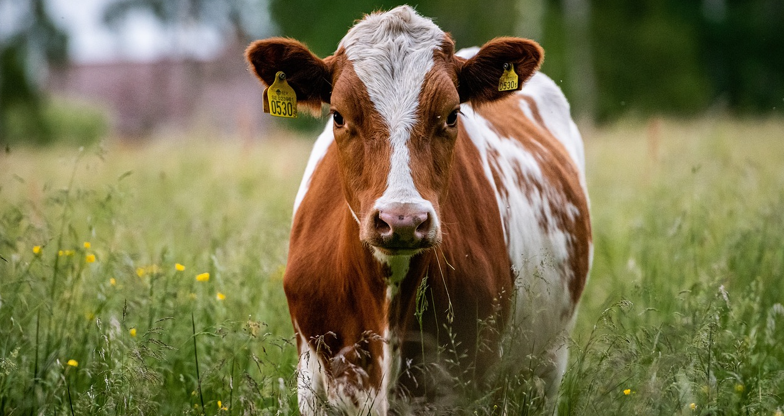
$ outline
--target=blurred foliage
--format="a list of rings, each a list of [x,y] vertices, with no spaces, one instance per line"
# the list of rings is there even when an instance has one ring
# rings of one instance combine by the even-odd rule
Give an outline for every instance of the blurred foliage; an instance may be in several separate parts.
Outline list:
[[[700,2],[645,0],[631,3],[618,0],[593,0],[592,39],[599,90],[597,118],[613,118],[626,113],[628,109],[644,114],[665,113],[676,115],[693,114],[714,105],[725,107],[737,113],[771,112],[782,107],[784,96],[784,55],[772,52],[784,50],[784,3],[776,0],[704,0]]]
[[[48,128],[44,119],[44,100],[40,85],[49,65],[65,64],[67,57],[67,35],[55,25],[45,5],[46,0],[31,0],[27,2],[8,0],[0,0],[0,8],[7,12],[13,11],[15,15],[10,18],[4,16],[4,26],[0,38],[0,142],[7,142],[12,117],[18,120],[22,117],[24,122],[15,124],[27,126],[23,134],[32,140],[40,142],[51,141],[56,131]]]

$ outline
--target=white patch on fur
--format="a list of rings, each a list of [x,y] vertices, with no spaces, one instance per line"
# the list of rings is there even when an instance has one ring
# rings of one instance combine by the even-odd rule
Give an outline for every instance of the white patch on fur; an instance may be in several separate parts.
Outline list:
[[[454,54],[457,56],[465,59],[469,59],[477,54],[480,49],[479,47],[475,46],[471,47],[461,49]]]
[[[388,405],[385,394],[383,396],[373,388],[365,388],[361,385],[357,386],[347,384],[340,379],[336,380],[330,378],[326,371],[325,365],[317,352],[302,334],[297,321],[295,319],[294,326],[300,338],[300,345],[297,380],[299,410],[302,415],[319,415],[326,414],[326,407],[340,410],[345,415],[387,415]],[[337,359],[343,358],[345,353],[352,353],[349,351],[342,351],[336,355]],[[355,398],[358,405],[354,404]],[[352,349],[347,346],[346,350]]]
[[[392,273],[387,279],[387,288],[386,292],[388,304],[395,297],[398,291],[400,283],[405,279],[409,270],[411,255],[403,255],[389,256],[383,253],[378,249],[373,246],[373,256],[377,261],[390,267]]]
[[[424,201],[415,186],[411,173],[408,143],[412,128],[415,124],[419,96],[425,76],[433,66],[433,51],[442,44],[445,34],[431,20],[418,15],[410,6],[399,6],[388,12],[368,15],[351,29],[340,43],[359,78],[363,83],[375,108],[383,118],[389,130],[391,151],[390,170],[387,180],[387,188],[379,200],[380,204],[391,203],[419,202]]]
[[[391,387],[397,379],[400,369],[401,358],[400,341],[397,334],[389,332],[389,316],[392,302],[398,293],[400,284],[407,276],[410,266],[410,261],[412,256],[388,256],[382,253],[378,250],[374,249],[373,254],[377,261],[390,267],[392,273],[387,279],[387,284],[385,306],[385,310],[387,314],[387,323],[383,335],[385,341],[383,347],[383,356],[379,358],[379,363],[382,369],[382,386],[378,398],[380,400],[388,406],[390,391]]]
[[[304,198],[309,188],[312,178],[314,172],[319,163],[326,154],[330,145],[334,142],[332,123],[331,119],[327,124],[325,129],[318,137],[311,152],[301,183],[296,196],[293,211],[293,216],[295,215],[299,206]]]
[[[355,386],[339,382],[333,385],[329,393],[329,404],[343,414],[351,416],[378,415],[386,415],[388,410],[388,404],[386,400],[381,400],[378,392],[374,389],[365,389],[360,386]],[[354,398],[357,402],[357,405],[354,404]]]
[[[515,339],[512,350],[502,352],[514,361],[516,357],[538,356],[542,360],[534,370],[547,381],[549,387],[556,391],[566,365],[567,355],[566,338],[574,323],[573,315],[563,315],[573,307],[567,282],[571,279],[570,252],[573,236],[559,227],[556,214],[551,207],[565,207],[567,215],[574,218],[580,212],[542,174],[540,163],[548,163],[534,158],[537,149],[526,149],[519,140],[499,136],[489,123],[465,103],[462,107],[462,125],[479,151],[486,177],[494,189],[501,216],[509,257],[517,277],[515,283],[517,297],[514,312],[510,319],[509,332]],[[537,73],[518,93],[534,98],[547,129],[562,142],[572,158],[580,174],[580,181],[584,184],[584,163],[581,139],[570,117],[568,104],[557,86],[543,74]],[[523,99],[519,108],[533,121],[537,122]],[[494,174],[499,177],[499,184],[495,181]]]
[[[308,341],[302,334],[297,321],[295,319],[294,324],[295,331],[300,336],[300,342],[297,381],[299,411],[304,415],[317,414],[321,409],[319,397],[323,398],[327,390],[327,375],[325,370],[324,364],[320,359],[318,353],[313,349]]]
[[[396,382],[399,374],[401,361],[400,346],[400,341],[396,334],[390,333],[387,326],[383,335],[385,340],[383,348],[383,356],[380,361],[382,372],[382,387],[378,398],[388,405],[391,386]]]

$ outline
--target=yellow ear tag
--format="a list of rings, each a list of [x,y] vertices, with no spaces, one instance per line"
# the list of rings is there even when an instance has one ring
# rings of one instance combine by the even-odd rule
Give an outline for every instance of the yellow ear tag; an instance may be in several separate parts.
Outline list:
[[[514,71],[514,67],[512,63],[504,63],[504,71],[500,78],[498,87],[498,91],[506,91],[517,90],[518,86],[518,74]]]
[[[293,89],[286,80],[286,76],[284,72],[280,71],[276,74],[274,82],[264,91],[266,98],[265,113],[267,109],[271,115],[278,117],[293,118],[297,118],[297,98]]]

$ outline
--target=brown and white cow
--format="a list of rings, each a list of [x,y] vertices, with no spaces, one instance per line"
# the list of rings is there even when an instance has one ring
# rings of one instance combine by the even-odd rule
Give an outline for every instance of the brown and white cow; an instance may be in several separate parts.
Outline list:
[[[297,196],[284,285],[299,351],[298,382],[300,411],[306,414],[322,413],[326,406],[351,414],[387,414],[391,403],[436,402],[450,396],[450,387],[456,382],[480,385],[493,371],[532,372],[546,381],[550,397],[557,391],[567,361],[566,341],[591,264],[592,247],[582,141],[564,96],[552,80],[537,71],[544,53],[533,40],[499,37],[481,47],[455,53],[452,39],[432,22],[405,5],[387,12],[368,15],[349,30],[333,55],[321,60],[295,39],[275,38],[253,42],[245,52],[252,70],[266,86],[283,70],[301,105],[318,111],[323,102],[330,105],[331,120],[316,142]],[[499,92],[499,81],[506,64],[512,64],[520,80],[519,91]]]

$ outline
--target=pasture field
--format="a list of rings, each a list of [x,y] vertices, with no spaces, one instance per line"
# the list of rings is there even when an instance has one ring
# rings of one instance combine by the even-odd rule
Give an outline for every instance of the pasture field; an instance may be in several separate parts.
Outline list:
[[[93,414],[296,414],[295,347],[281,280],[285,265],[292,204],[312,141],[279,133],[255,142],[203,137],[169,137],[135,145],[109,141],[90,149],[13,147],[0,158],[0,415]],[[700,119],[688,121],[623,122],[584,132],[595,241],[594,263],[571,341],[571,357],[555,413],[567,415],[718,415],[731,414],[782,415],[784,402],[784,119],[748,120]],[[464,396],[463,413],[485,415],[542,413],[537,381],[507,376]]]

